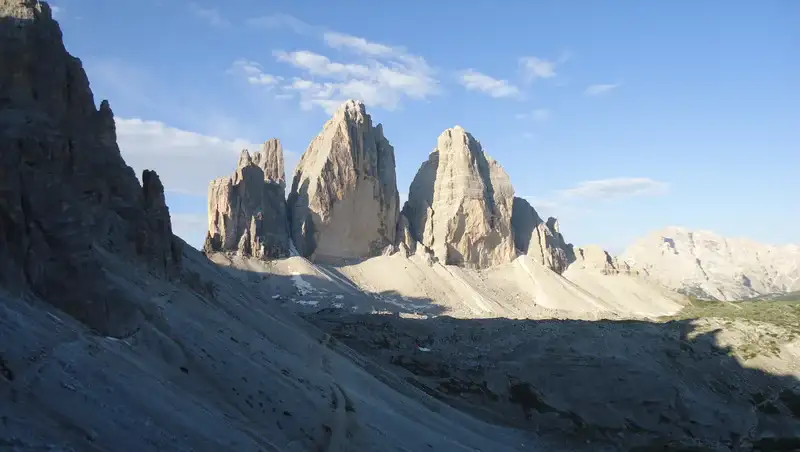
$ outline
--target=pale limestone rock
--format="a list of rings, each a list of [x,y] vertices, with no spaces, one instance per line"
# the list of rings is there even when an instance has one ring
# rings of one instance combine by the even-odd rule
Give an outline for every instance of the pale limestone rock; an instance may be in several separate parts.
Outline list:
[[[750,240],[737,238],[726,238],[709,231],[693,231],[679,227],[670,227],[655,232],[637,241],[625,251],[623,259],[643,276],[668,288],[701,298],[725,300],[739,300],[768,294],[800,291],[800,249],[797,245],[775,246],[758,243]]]
[[[397,247],[397,251],[402,252],[407,257],[415,253],[417,247],[417,243],[411,231],[409,220],[405,215],[401,213],[398,219],[396,237]]]
[[[606,275],[615,275],[621,273],[629,273],[630,271],[626,263],[622,263],[598,245],[589,245],[578,248],[574,248],[574,261],[571,265],[576,265],[586,269],[599,271]]]
[[[474,268],[485,268],[512,261],[516,255],[511,224],[514,191],[509,178],[500,164],[486,154],[477,140],[459,126],[447,130],[439,137],[437,147],[421,167],[411,185],[408,200],[403,212],[410,222],[410,231],[416,240],[429,249],[440,262]]]
[[[264,173],[264,179],[273,183],[277,183],[284,187],[286,185],[283,150],[280,140],[273,138],[263,144],[261,152],[254,153],[252,157],[253,164],[259,167]]]
[[[536,211],[525,199],[515,197],[513,205],[512,224],[514,232],[515,246],[520,252],[529,256],[538,262],[556,272],[561,274],[574,259],[572,245],[566,243],[559,229],[558,221],[551,216],[546,222],[541,219]]]
[[[219,178],[211,182],[209,190],[209,230],[204,247],[205,252],[233,252],[262,259],[285,257],[289,255],[290,246],[286,216],[284,161],[282,147],[278,139],[273,139],[265,143],[261,152],[257,152],[252,155],[246,150],[242,151],[236,170],[232,176]]]
[[[298,252],[303,256],[318,260],[361,258],[379,255],[388,245],[394,245],[399,207],[399,196],[396,184],[394,149],[384,136],[381,124],[374,127],[363,103],[351,100],[343,104],[324,126],[322,132],[312,141],[296,169],[288,202],[291,235]]]

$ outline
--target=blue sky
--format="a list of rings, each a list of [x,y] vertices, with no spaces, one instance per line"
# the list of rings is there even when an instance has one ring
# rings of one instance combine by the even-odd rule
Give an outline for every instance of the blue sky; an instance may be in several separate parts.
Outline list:
[[[283,141],[290,170],[338,103],[348,98],[362,99],[395,148],[399,191],[404,192],[444,129],[459,124],[472,133],[507,170],[519,196],[527,197],[542,215],[557,215],[567,240],[577,244],[596,243],[618,253],[636,237],[672,224],[778,244],[800,240],[800,1],[545,1],[469,2],[445,0],[433,2],[197,0],[54,0],[68,50],[83,60],[98,102],[107,97],[117,117],[119,138],[124,157],[135,169],[154,168],[163,178],[177,233],[198,247],[205,233],[206,189],[209,179],[231,173],[239,150],[276,136]]]

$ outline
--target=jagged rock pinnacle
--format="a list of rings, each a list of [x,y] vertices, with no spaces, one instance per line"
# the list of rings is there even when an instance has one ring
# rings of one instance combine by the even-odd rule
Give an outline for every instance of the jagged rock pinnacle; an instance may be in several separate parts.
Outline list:
[[[362,102],[351,100],[344,103],[323,127],[323,131],[312,142],[302,157],[295,174],[288,202],[292,236],[295,244],[302,255],[318,259],[355,258],[377,255],[387,246],[394,244],[399,205],[399,197],[396,184],[394,149],[385,137],[381,125],[373,126],[371,118]]]

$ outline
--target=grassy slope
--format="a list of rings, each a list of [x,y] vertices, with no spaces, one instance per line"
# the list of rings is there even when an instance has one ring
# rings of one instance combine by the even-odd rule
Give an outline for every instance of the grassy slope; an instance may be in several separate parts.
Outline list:
[[[736,348],[735,352],[746,360],[761,354],[769,354],[776,355],[780,354],[779,345],[800,338],[800,294],[795,293],[787,296],[769,300],[751,300],[735,302],[708,301],[694,299],[679,313],[664,320],[679,320],[703,318],[712,318],[719,319],[727,326],[749,330],[748,340]]]

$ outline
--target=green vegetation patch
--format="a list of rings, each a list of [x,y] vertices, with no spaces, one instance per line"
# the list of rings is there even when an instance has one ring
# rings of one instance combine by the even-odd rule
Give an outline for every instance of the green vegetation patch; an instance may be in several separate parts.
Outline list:
[[[778,356],[780,352],[780,345],[800,338],[800,297],[796,296],[789,299],[751,300],[728,302],[691,299],[689,303],[681,312],[664,320],[685,320],[692,319],[713,318],[721,320],[725,326],[742,332],[747,338],[742,343],[734,348],[734,352],[745,360],[749,360],[759,355],[771,355]]]

